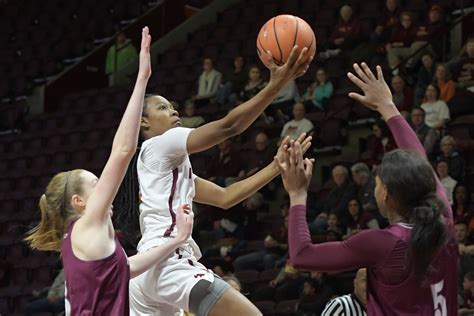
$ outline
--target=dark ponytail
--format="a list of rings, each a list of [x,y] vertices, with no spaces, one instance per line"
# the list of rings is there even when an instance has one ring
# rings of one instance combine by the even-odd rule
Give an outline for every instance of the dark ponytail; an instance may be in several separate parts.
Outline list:
[[[410,255],[414,274],[420,282],[424,275],[429,269],[431,261],[439,250],[445,244],[447,237],[447,233],[446,226],[442,219],[441,213],[444,206],[435,193],[429,193],[419,204],[413,208],[411,221],[413,224],[412,234],[410,244]]]
[[[378,175],[381,181],[387,188],[388,192],[396,206],[397,211],[403,220],[413,225],[408,256],[410,270],[421,283],[424,279],[432,261],[439,251],[447,243],[447,228],[441,215],[442,211],[446,206],[437,196],[435,174],[430,164],[424,157],[413,151],[399,149],[385,154],[382,162],[378,169]]]

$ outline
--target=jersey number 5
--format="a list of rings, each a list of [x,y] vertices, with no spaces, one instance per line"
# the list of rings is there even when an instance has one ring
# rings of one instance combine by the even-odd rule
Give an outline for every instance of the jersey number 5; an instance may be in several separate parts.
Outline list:
[[[435,312],[434,316],[447,316],[447,312],[446,301],[445,297],[440,293],[443,289],[444,283],[444,279],[439,282],[431,285],[431,291],[433,299],[434,306]]]

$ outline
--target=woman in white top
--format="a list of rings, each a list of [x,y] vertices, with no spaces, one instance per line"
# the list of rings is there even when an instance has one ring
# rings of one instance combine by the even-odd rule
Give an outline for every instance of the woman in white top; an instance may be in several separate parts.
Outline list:
[[[426,96],[426,102],[421,105],[421,108],[426,112],[425,119],[425,124],[430,127],[439,130],[445,127],[450,118],[450,114],[449,109],[446,103],[439,99],[440,94],[440,90],[438,86],[434,84],[429,84],[426,89],[425,98]]]

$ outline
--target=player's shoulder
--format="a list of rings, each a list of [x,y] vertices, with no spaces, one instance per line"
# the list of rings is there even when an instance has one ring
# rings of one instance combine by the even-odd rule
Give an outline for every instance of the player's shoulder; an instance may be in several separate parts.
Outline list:
[[[175,127],[168,130],[164,133],[160,135],[155,136],[148,139],[142,143],[142,146],[147,146],[150,144],[154,143],[154,144],[162,142],[173,141],[178,141],[183,138],[186,138],[191,131],[193,130],[192,128],[180,127]]]

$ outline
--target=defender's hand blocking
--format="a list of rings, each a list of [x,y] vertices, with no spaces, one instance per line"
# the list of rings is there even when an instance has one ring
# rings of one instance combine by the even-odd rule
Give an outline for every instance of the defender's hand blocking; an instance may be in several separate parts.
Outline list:
[[[301,76],[305,73],[309,66],[313,58],[311,56],[306,62],[302,62],[308,50],[305,46],[298,55],[298,46],[294,46],[290,54],[286,63],[282,66],[278,66],[274,63],[272,55],[270,51],[267,51],[270,66],[270,70],[271,74],[269,84],[274,84],[280,88],[284,86],[289,81]]]
[[[194,214],[191,210],[190,206],[187,204],[179,206],[176,212],[176,218],[177,238],[184,242],[191,236],[193,228],[193,222]]]
[[[290,139],[287,135],[284,139],[280,145],[277,152],[276,157],[277,157],[283,162],[287,153],[291,148],[290,147]],[[299,139],[295,140],[301,144],[302,152],[303,156],[310,147],[311,145],[312,136],[310,136],[306,137],[306,133],[302,133],[298,138]]]
[[[294,142],[292,140],[291,149],[287,151],[283,158],[283,162],[281,157],[275,157],[277,164],[282,176],[284,186],[290,197],[295,194],[306,194],[308,188],[311,181],[313,166],[313,162],[307,158],[303,159],[303,149],[301,145],[298,141]]]
[[[149,34],[149,29],[146,25],[142,30],[141,50],[139,56],[139,68],[138,77],[148,80],[150,78],[152,71],[151,66],[150,49],[151,41],[151,37]]]
[[[360,67],[356,62],[353,66],[358,76],[356,76],[350,72],[347,74],[348,78],[364,92],[364,95],[353,92],[349,93],[349,97],[380,113],[387,119],[391,116],[399,114],[393,102],[392,94],[387,84],[384,79],[381,67],[377,65],[377,79],[367,65],[366,63],[362,63]]]

